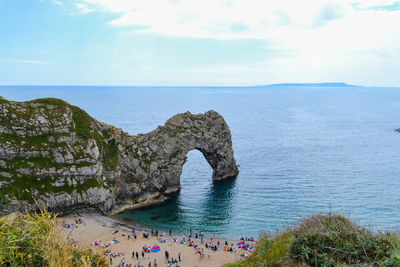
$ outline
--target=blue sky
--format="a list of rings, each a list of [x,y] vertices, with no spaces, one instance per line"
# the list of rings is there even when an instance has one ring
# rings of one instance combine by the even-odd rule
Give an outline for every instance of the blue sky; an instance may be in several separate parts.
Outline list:
[[[315,82],[340,81],[363,85],[400,86],[400,2],[391,0],[334,0],[277,1],[255,0],[141,0],[0,0],[0,84],[79,85],[252,85],[287,82]]]

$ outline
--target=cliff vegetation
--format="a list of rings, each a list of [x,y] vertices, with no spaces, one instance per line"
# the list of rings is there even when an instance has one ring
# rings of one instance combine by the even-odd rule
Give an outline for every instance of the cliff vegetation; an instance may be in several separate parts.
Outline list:
[[[96,266],[108,266],[105,257],[94,252],[89,248],[82,248],[72,245],[70,241],[61,237],[55,230],[56,224],[55,217],[46,211],[42,211],[38,213],[25,214],[15,213],[4,216],[0,218],[0,266]]]
[[[225,267],[246,267],[269,266],[370,266],[400,266],[400,234],[387,231],[375,233],[368,229],[358,225],[342,215],[338,214],[318,214],[305,219],[295,226],[281,233],[271,236],[266,234],[262,235],[258,243],[255,252],[247,259],[231,264],[226,265]]]

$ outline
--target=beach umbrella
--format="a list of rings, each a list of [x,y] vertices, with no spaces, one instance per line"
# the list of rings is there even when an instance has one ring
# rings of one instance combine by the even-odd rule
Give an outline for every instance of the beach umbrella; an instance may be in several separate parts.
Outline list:
[[[157,252],[161,250],[159,246],[158,245],[154,245],[151,249],[151,252]]]

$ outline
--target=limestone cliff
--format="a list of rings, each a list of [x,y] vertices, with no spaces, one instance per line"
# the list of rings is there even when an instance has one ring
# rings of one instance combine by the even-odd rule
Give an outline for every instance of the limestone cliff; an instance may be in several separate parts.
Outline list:
[[[162,201],[164,196],[180,190],[180,176],[187,152],[193,149],[201,151],[213,169],[213,180],[216,181],[236,176],[238,171],[233,154],[230,130],[223,117],[214,111],[209,111],[204,114],[192,114],[188,112],[174,116],[161,126],[149,133],[132,136],[115,127],[100,122],[89,116],[86,112],[59,99],[47,98],[24,102],[14,102],[0,98],[0,211],[33,210],[37,207],[34,200],[40,205],[46,205],[49,210],[64,213],[81,208],[95,208],[106,214],[133,206],[138,203],[157,199]]]

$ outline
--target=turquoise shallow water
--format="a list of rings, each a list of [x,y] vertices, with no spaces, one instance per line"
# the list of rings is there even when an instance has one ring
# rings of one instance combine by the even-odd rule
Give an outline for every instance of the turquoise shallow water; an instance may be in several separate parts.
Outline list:
[[[117,217],[121,219],[127,217],[143,226],[183,231],[192,226],[205,232],[235,238],[242,235],[256,235],[260,231],[274,231],[283,228],[304,216],[317,212],[330,210],[345,213],[361,223],[376,230],[389,228],[397,229],[400,223],[400,134],[392,130],[400,127],[400,88],[296,88],[285,87],[273,88],[165,88],[133,87],[129,88],[107,87],[0,87],[0,95],[12,100],[25,100],[41,97],[59,97],[83,108],[91,115],[107,123],[115,125],[132,134],[149,131],[162,124],[172,115],[189,110],[194,113],[204,112],[212,108],[223,115],[231,129],[236,160],[240,167],[240,174],[236,179],[213,185],[211,179],[211,169],[199,151],[190,151],[181,178],[182,191],[177,197],[157,207],[125,212]]]

